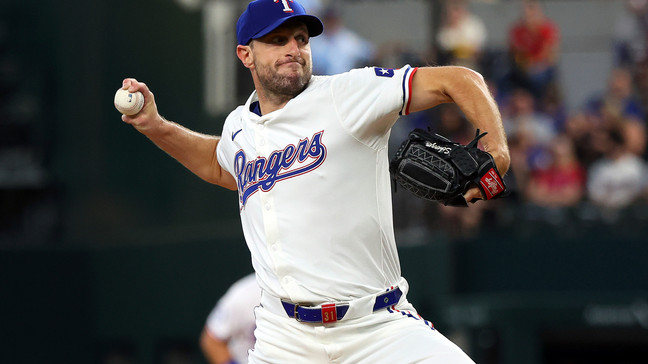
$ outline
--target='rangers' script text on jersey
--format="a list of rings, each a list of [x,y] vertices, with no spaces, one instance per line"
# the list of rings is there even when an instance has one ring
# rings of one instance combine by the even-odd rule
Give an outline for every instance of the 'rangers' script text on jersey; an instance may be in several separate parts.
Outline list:
[[[265,192],[269,191],[279,181],[307,173],[319,167],[326,158],[326,148],[322,141],[323,130],[309,138],[301,139],[297,145],[290,144],[281,150],[273,151],[268,158],[259,157],[248,162],[245,153],[241,148],[235,155],[234,166],[237,180],[240,200],[243,207],[249,197],[260,189]],[[297,166],[292,168],[296,162]]]

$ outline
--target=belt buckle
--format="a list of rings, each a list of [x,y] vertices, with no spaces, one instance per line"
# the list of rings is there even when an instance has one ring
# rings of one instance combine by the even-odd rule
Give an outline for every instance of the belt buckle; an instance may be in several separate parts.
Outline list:
[[[294,304],[292,317],[299,322],[316,323],[332,323],[336,322],[344,317],[344,315],[348,309],[349,303],[329,303],[327,304],[323,304],[319,307],[313,307],[301,306],[298,304]],[[302,309],[302,314],[306,314],[304,317],[300,317],[299,309]]]
[[[295,304],[294,306],[294,310],[293,317],[294,318],[299,322],[303,322],[299,316],[298,308],[301,306],[299,304]]]

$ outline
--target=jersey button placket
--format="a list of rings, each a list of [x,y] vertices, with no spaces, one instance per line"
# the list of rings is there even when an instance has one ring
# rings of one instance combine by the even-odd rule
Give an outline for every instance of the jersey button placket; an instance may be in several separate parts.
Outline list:
[[[257,138],[256,137],[257,143],[257,149],[262,151],[262,154],[267,157],[268,155],[267,151],[263,148],[266,144],[265,127],[263,124],[258,124],[256,128],[257,134],[256,132]]]
[[[275,272],[280,278],[285,272],[285,264],[281,256],[281,245],[278,239],[278,231],[277,218],[274,212],[273,190],[268,191],[260,191],[261,207],[261,213],[263,216],[265,231],[265,240],[268,251],[274,263]],[[266,126],[262,124],[258,124],[255,129],[255,139],[257,150],[259,156],[267,159],[271,152],[267,137],[267,130]]]

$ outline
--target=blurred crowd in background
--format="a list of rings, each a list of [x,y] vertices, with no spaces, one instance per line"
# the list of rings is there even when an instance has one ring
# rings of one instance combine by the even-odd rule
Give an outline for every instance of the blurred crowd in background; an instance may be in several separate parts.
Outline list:
[[[507,180],[512,195],[498,201],[474,204],[470,209],[451,208],[415,199],[402,189],[394,195],[396,227],[399,232],[418,234],[439,230],[453,237],[470,237],[488,227],[500,227],[523,218],[558,225],[585,220],[609,223],[628,218],[639,220],[648,216],[647,183],[646,113],[648,106],[648,0],[626,0],[624,19],[615,21],[614,42],[608,46],[614,57],[614,66],[607,76],[607,83],[575,109],[567,108],[560,79],[561,28],[545,13],[543,1],[508,1],[520,11],[517,20],[508,25],[508,46],[504,49],[487,49],[488,24],[472,11],[468,0],[432,1],[437,12],[431,45],[427,48],[414,50],[401,42],[376,43],[365,39],[346,24],[338,2],[331,0],[302,0],[304,6],[323,20],[327,32],[312,40],[314,74],[333,74],[368,65],[389,67],[433,65],[456,65],[474,68],[485,77],[500,108],[511,151],[512,167]],[[55,106],[38,96],[48,93],[48,69],[38,65],[38,54],[17,53],[19,46],[10,34],[21,32],[29,23],[17,18],[3,17],[0,27],[0,209],[0,238],[7,237],[28,220],[31,228],[19,230],[28,234],[48,236],[58,226],[60,198],[57,187],[46,175],[52,144],[52,126],[42,116]],[[392,146],[396,148],[412,128],[427,128],[463,144],[473,139],[475,131],[455,105],[446,104],[431,110],[401,118],[392,131]]]
[[[522,219],[542,221],[552,225],[565,225],[575,221],[589,220],[604,223],[613,223],[622,218],[640,220],[645,217],[648,179],[645,118],[648,106],[648,0],[630,0],[626,2],[625,16],[615,24],[614,42],[610,45],[614,63],[605,83],[574,110],[567,109],[559,76],[559,60],[561,56],[561,29],[545,12],[541,1],[510,2],[519,8],[519,18],[508,26],[507,50],[486,50],[488,32],[484,21],[470,11],[469,1],[456,0],[443,2],[439,25],[435,33],[434,46],[422,53],[414,54],[397,45],[372,44],[346,28],[335,9],[324,10],[323,17],[327,31],[324,35],[312,40],[315,73],[331,74],[362,65],[455,65],[469,67],[478,71],[485,77],[500,108],[511,151],[512,165],[507,181],[512,193],[504,202],[478,203],[468,209],[447,207],[416,200],[405,191],[394,195],[396,228],[402,232],[426,234],[431,230],[445,232],[451,237],[470,237],[486,227],[497,227]],[[467,143],[475,136],[475,130],[454,104],[446,104],[426,112],[413,114],[399,121],[392,132],[392,146],[396,148],[412,128],[428,128],[458,142]]]
[[[514,200],[517,214],[527,218],[546,221],[551,224],[568,224],[570,217],[578,220],[591,219],[604,223],[613,223],[622,216],[640,219],[643,209],[636,211],[632,207],[646,205],[648,172],[647,166],[645,114],[648,106],[647,48],[648,40],[648,1],[626,1],[626,17],[617,23],[613,46],[614,66],[607,76],[607,83],[574,110],[567,109],[558,77],[558,61],[561,55],[561,30],[554,21],[544,14],[542,2],[529,1],[522,3],[518,20],[509,26],[505,62],[495,62],[482,52],[485,34],[484,24],[470,12],[464,2],[447,2],[445,20],[437,34],[439,63],[465,65],[479,70],[486,78],[500,109],[510,148],[512,160],[509,182],[514,194],[508,200]],[[439,226],[450,226],[451,234],[472,235],[480,225],[499,221],[483,221],[489,204],[483,204],[467,213],[448,208],[440,210],[441,220],[449,220]],[[440,133],[460,141],[470,140],[473,132],[454,106],[444,106],[430,119]]]

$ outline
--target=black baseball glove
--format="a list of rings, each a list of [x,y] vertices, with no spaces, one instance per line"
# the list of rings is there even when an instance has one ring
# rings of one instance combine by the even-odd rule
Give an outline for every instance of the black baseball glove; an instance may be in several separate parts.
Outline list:
[[[459,144],[437,134],[433,134],[421,129],[414,129],[402,144],[390,162],[390,172],[393,179],[406,189],[423,199],[440,202],[448,206],[468,206],[463,194],[470,188],[477,185],[487,200],[502,196],[506,187],[491,155],[477,147],[479,139],[488,133],[481,133],[477,130],[475,139],[466,145]]]

